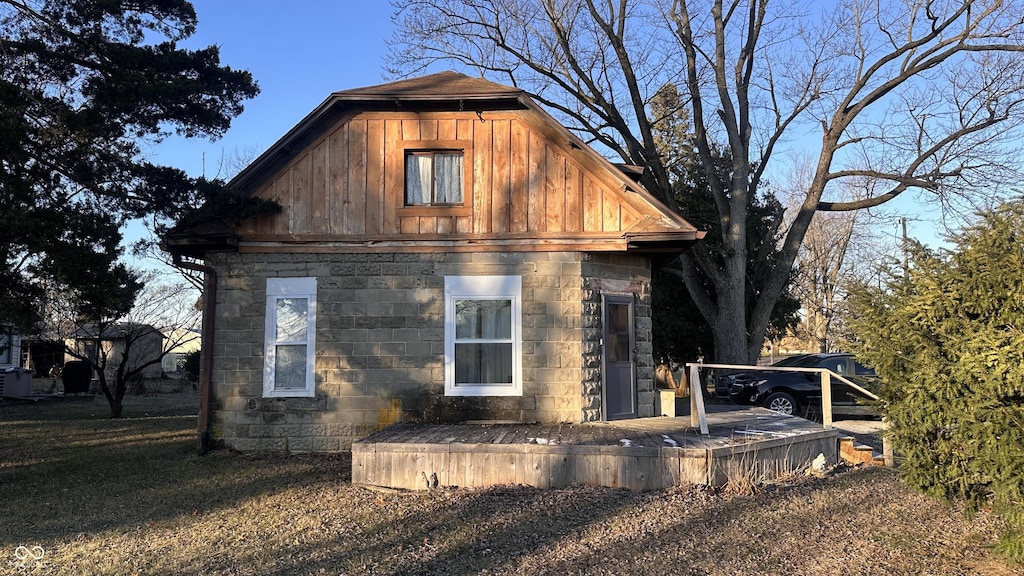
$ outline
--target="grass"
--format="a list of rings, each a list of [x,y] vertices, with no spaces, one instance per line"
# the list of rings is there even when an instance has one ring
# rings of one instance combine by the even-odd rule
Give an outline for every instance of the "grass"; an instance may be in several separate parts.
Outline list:
[[[194,393],[127,398],[124,420],[109,420],[103,398],[39,402],[33,405],[0,406],[0,573],[117,575],[148,574],[821,574],[1016,574],[990,551],[999,522],[985,513],[969,522],[958,511],[908,491],[888,470],[854,469],[822,479],[808,478],[739,495],[692,486],[648,493],[588,487],[543,491],[514,485],[474,491],[449,489],[417,494],[378,492],[351,486],[348,454],[297,456],[248,455],[220,451],[203,457],[196,453]],[[35,545],[46,552],[38,561],[24,554]]]

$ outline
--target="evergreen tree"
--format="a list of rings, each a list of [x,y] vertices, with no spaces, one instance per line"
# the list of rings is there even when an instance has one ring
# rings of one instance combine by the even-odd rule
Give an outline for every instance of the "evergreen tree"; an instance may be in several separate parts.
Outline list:
[[[860,340],[856,345],[857,356],[874,367],[885,383],[882,392],[894,447],[903,459],[899,470],[908,482],[926,493],[949,500],[963,499],[971,510],[992,505],[1007,521],[999,548],[1017,562],[1024,562],[1024,429],[1024,236],[1024,201],[1015,201],[983,215],[976,225],[951,238],[957,250],[933,253],[917,246],[911,251],[908,270],[894,270],[891,282],[883,288],[862,287],[853,293],[854,332]]]
[[[94,0],[0,0],[0,255],[5,267],[0,289],[0,321],[28,325],[38,312],[45,289],[57,287],[74,299],[83,316],[97,322],[114,319],[128,311],[139,287],[135,274],[118,261],[122,227],[128,219],[144,217],[170,222],[181,217],[186,209],[219,192],[218,185],[190,178],[180,170],[150,163],[143,156],[141,148],[173,132],[188,137],[218,137],[226,131],[232,118],[242,111],[242,102],[259,92],[250,74],[221,65],[217,46],[190,51],[177,46],[195,32],[196,14],[187,0],[140,0],[129,3]]]

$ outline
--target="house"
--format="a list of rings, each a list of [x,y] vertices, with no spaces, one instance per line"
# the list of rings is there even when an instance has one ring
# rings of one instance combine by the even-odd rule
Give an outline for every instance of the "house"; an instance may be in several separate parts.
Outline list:
[[[559,124],[521,90],[448,71],[422,77],[334,93],[228,184],[243,195],[278,201],[282,212],[243,219],[211,209],[166,235],[163,243],[179,263],[206,273],[204,324],[203,404],[200,411],[200,439],[240,450],[332,451],[348,448],[355,439],[399,421],[441,422],[474,421],[581,422],[654,416],[654,374],[651,344],[651,261],[680,254],[703,234],[657,201],[631,177],[635,170],[616,167]]]
[[[20,367],[21,349],[21,337],[19,333],[12,325],[4,324],[0,324],[0,369]]]
[[[10,324],[0,324],[0,399],[7,398],[22,398],[27,397],[31,394],[32,372],[22,368],[22,338],[18,331]]]
[[[164,335],[151,325],[131,322],[122,322],[105,327],[101,330],[93,327],[78,329],[66,343],[67,349],[75,352],[65,354],[65,361],[73,361],[83,357],[105,367],[104,372],[108,381],[112,380],[122,360],[127,359],[125,366],[129,371],[141,368],[138,378],[160,378],[162,374],[161,361],[163,350]]]

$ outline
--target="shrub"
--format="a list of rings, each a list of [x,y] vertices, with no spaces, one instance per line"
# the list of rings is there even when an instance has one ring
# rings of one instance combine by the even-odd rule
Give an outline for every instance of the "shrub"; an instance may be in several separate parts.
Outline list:
[[[190,373],[194,378],[198,376],[200,369],[200,359],[201,351],[198,350],[189,352],[184,355],[183,371]]]
[[[903,459],[899,470],[907,482],[929,494],[949,500],[962,499],[971,511],[992,506],[1007,522],[998,549],[1015,561],[1024,562],[1024,430],[1024,232],[1024,205],[1019,200],[982,215],[977,223],[951,239],[956,249],[934,253],[919,247],[912,250],[908,270],[895,272],[885,289],[863,287],[852,292],[854,315],[852,326],[859,341],[853,345],[859,357],[875,368],[884,381],[882,393],[894,446]]]

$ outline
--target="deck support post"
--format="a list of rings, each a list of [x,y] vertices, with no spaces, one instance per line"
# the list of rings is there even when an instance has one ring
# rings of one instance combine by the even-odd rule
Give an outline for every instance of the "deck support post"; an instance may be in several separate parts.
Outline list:
[[[822,418],[824,429],[829,430],[833,428],[832,400],[831,375],[827,369],[820,372],[821,381],[822,403]]]
[[[883,446],[882,449],[885,466],[891,468],[894,466],[894,453],[888,430],[889,425],[887,416],[882,416],[882,442]]]
[[[699,426],[701,434],[705,435],[709,435],[709,431],[703,397],[703,388],[700,384],[699,365],[695,364],[689,364],[690,407],[691,426]]]

